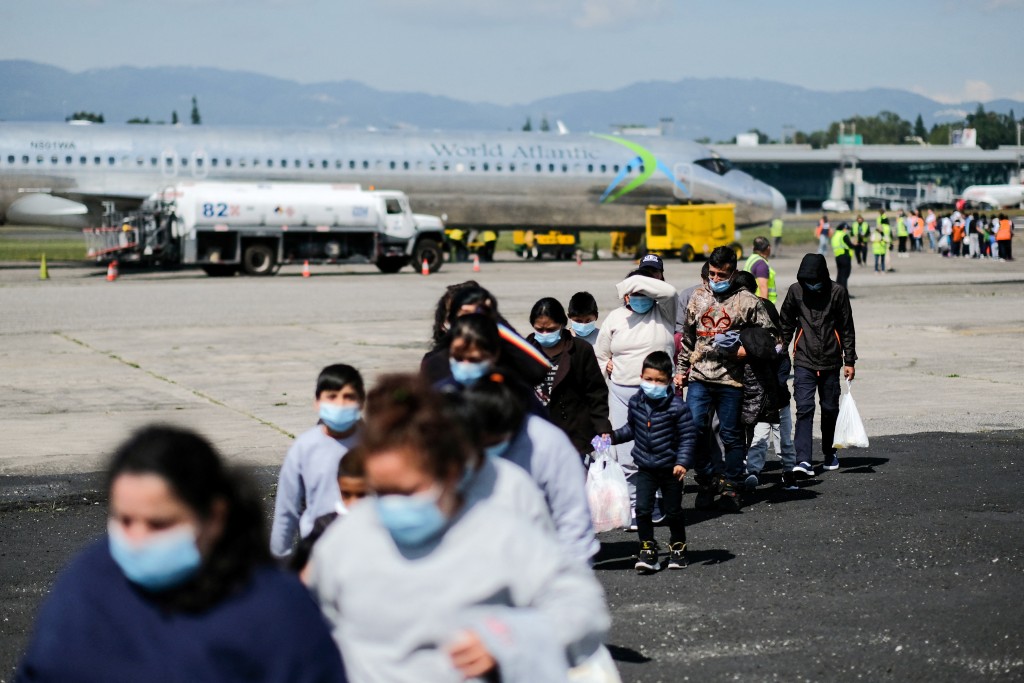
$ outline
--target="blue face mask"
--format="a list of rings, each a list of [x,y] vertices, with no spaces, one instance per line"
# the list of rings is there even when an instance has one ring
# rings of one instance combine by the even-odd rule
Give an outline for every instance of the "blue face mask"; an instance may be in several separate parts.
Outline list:
[[[712,280],[708,282],[710,287],[713,292],[718,294],[725,293],[730,288],[731,284],[731,280],[717,281]]]
[[[654,305],[654,300],[646,295],[635,294],[630,295],[629,306],[634,312],[641,314],[648,312]]]
[[[813,291],[819,291],[823,288],[824,284],[823,282],[818,282],[814,283],[804,282],[803,284],[808,290]]]
[[[399,546],[419,546],[438,535],[446,525],[447,520],[437,505],[441,490],[436,490],[412,495],[386,495],[376,498],[377,512],[382,523]]]
[[[148,538],[137,542],[130,541],[116,522],[112,520],[108,524],[108,539],[110,554],[125,576],[132,582],[149,591],[161,591],[180,585],[196,574],[202,562],[196,543],[196,531],[191,525],[183,525],[151,534]]]
[[[506,439],[506,440],[484,448],[485,456],[492,458],[501,458],[507,451],[510,445],[510,440]]]
[[[573,321],[571,325],[576,335],[582,337],[588,336],[594,332],[596,328],[596,321],[592,321],[587,323],[581,323]]]
[[[320,403],[319,410],[319,418],[332,432],[339,433],[343,433],[351,429],[361,417],[361,411],[357,406],[341,405],[330,403],[325,401]]]
[[[474,384],[486,375],[491,369],[491,363],[488,361],[477,362],[459,361],[450,358],[450,367],[452,376],[455,381],[465,386],[469,386]]]
[[[667,385],[644,381],[642,381],[640,385],[641,389],[647,397],[654,400],[666,398],[668,395],[668,387]]]
[[[548,348],[553,346],[559,342],[561,338],[561,330],[557,330],[552,332],[534,332],[534,339],[542,346]]]

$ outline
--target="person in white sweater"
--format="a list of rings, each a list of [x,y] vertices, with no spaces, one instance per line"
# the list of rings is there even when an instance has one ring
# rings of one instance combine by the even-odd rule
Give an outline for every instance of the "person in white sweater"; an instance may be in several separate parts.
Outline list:
[[[597,652],[610,624],[602,589],[590,568],[561,551],[551,532],[483,498],[467,495],[478,473],[466,467],[470,444],[462,430],[441,408],[441,397],[413,377],[385,377],[369,395],[365,439],[358,455],[363,459],[367,482],[376,495],[370,503],[356,506],[342,524],[333,524],[314,549],[309,585],[343,654],[349,680],[355,683],[375,681],[459,683],[466,680],[491,680],[499,670],[503,681],[512,683],[568,679],[567,669]]]
[[[602,325],[594,349],[599,364],[609,381],[609,415],[612,428],[617,429],[626,425],[629,399],[638,391],[644,358],[654,351],[663,351],[673,357],[675,352],[674,336],[677,300],[677,291],[673,286],[661,280],[633,273],[615,287],[623,305],[609,312]],[[635,506],[635,478],[637,469],[631,457],[632,441],[615,446],[616,459],[625,472],[630,491],[631,507]]]

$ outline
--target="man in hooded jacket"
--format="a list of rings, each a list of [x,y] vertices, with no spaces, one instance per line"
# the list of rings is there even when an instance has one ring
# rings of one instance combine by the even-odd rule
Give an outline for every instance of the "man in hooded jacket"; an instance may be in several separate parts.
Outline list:
[[[854,380],[856,356],[854,324],[849,296],[845,288],[831,281],[825,258],[819,254],[805,254],[797,274],[797,282],[790,286],[780,312],[784,346],[793,343],[794,388],[796,415],[794,443],[798,462],[792,472],[813,476],[812,439],[815,393],[819,395],[822,408],[821,423],[821,445],[825,470],[838,470],[839,462],[833,444],[841,391],[839,379],[840,369],[847,380]]]

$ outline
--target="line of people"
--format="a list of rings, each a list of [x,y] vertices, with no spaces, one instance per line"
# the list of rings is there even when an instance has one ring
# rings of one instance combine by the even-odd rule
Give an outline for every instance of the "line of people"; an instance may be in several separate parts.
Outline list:
[[[608,439],[627,475],[639,544],[636,571],[653,574],[662,566],[654,525],[663,518],[669,528],[668,569],[687,567],[687,542],[682,500],[686,475],[693,471],[698,490],[694,507],[739,512],[746,491],[758,485],[769,440],[777,436],[787,489],[815,473],[811,451],[815,395],[821,402],[823,470],[839,468],[831,437],[838,411],[840,371],[852,380],[856,358],[852,314],[845,288],[832,282],[823,256],[808,253],[780,309],[766,240],[740,271],[732,249],[714,249],[697,284],[680,293],[666,281],[661,257],[649,255],[615,287],[620,303],[601,324],[594,296],[578,291],[565,309],[555,297],[540,298],[529,313],[530,333],[523,338],[500,313],[495,296],[473,281],[449,287],[437,304],[431,346],[416,374],[385,375],[368,392],[357,368],[337,363],[321,370],[314,389],[315,425],[296,439],[280,468],[271,533],[266,533],[259,499],[204,439],[184,429],[155,426],[136,433],[115,452],[108,474],[109,514],[107,533],[71,563],[45,602],[16,681],[108,680],[413,681],[555,681],[617,679],[604,640],[611,622],[603,594],[590,566],[599,549],[586,496],[586,466],[594,437]],[[790,439],[789,348],[793,343],[795,438]],[[274,566],[284,563],[307,585]]]

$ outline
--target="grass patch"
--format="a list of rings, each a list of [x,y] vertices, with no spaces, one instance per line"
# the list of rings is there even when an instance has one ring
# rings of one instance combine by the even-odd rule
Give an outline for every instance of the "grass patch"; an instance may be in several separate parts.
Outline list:
[[[38,262],[45,252],[48,261],[86,261],[86,248],[84,239],[80,232],[36,226],[2,226],[0,230],[0,261],[25,261]]]

